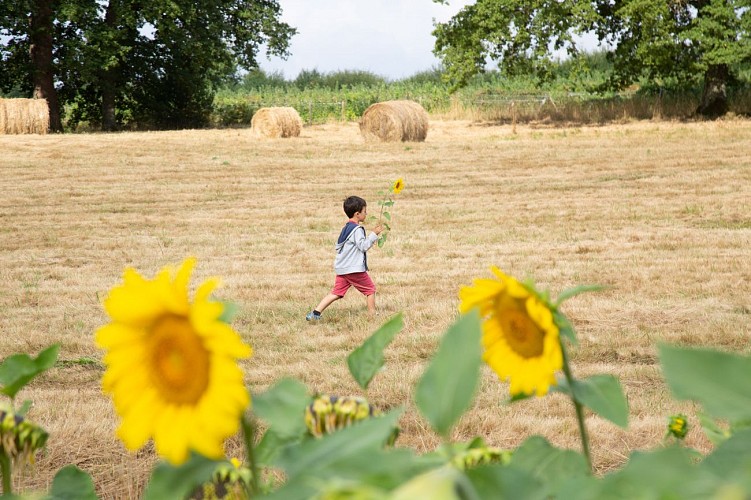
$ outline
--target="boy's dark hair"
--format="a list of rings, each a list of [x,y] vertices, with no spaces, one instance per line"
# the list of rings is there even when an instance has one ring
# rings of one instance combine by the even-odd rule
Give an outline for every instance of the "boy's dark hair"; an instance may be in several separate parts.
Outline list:
[[[366,201],[362,198],[357,196],[349,196],[344,200],[343,207],[345,213],[349,218],[353,217],[355,213],[363,210],[367,205]]]

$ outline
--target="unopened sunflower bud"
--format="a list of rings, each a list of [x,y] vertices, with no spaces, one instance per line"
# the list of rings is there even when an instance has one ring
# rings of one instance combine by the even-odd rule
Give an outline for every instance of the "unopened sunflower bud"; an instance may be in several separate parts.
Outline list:
[[[318,437],[352,425],[352,423],[366,419],[373,416],[377,416],[382,413],[371,405],[365,398],[358,396],[347,396],[343,397],[324,395],[318,395],[305,411],[305,422],[309,431],[313,436]],[[398,428],[395,428],[394,432],[390,438],[388,444],[393,444],[398,434]]]
[[[357,405],[354,417],[356,421],[363,420],[370,417],[374,415],[375,408],[371,405],[363,398],[358,398]]]
[[[314,436],[319,437],[328,432],[329,424],[329,418],[333,410],[332,399],[329,395],[321,395],[314,400],[305,410],[305,422],[310,433]]]
[[[678,439],[684,439],[688,431],[688,424],[687,417],[681,413],[677,415],[673,415],[669,417],[668,428],[668,434],[673,436]]]
[[[507,464],[511,458],[511,452],[499,448],[483,446],[484,447],[472,448],[456,455],[452,460],[452,464],[462,470],[473,468],[482,465],[493,463]]]
[[[188,498],[190,500],[246,500],[248,497],[246,491],[246,486],[250,484],[251,474],[250,469],[244,467],[240,461],[236,458],[232,458],[229,462],[222,462],[218,463],[210,480],[197,487]]]
[[[334,403],[334,411],[337,417],[336,427],[338,428],[347,427],[355,421],[355,417],[357,413],[358,403],[359,398],[353,397],[341,397]]]
[[[47,432],[38,426],[11,412],[7,411],[0,411],[0,452],[8,457],[12,460],[18,463],[22,463],[26,461],[33,462],[33,456],[35,451],[42,448],[46,443],[48,436]]]

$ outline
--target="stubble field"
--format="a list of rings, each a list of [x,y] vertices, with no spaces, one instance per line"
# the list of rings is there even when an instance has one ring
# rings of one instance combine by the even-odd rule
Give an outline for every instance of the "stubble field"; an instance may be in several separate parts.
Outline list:
[[[364,144],[355,123],[305,127],[301,139],[259,140],[244,129],[96,135],[0,136],[0,358],[21,351],[35,354],[54,341],[62,345],[59,364],[18,395],[35,403],[28,416],[52,433],[45,455],[14,484],[21,489],[46,488],[58,467],[72,462],[92,474],[102,498],[137,498],[156,459],[151,449],[129,454],[114,437],[117,419],[109,399],[100,392],[101,354],[94,345],[93,332],[107,321],[100,302],[128,265],[149,277],[166,264],[176,264],[192,254],[199,260],[193,283],[218,275],[224,282],[217,296],[241,305],[233,326],[254,349],[254,356],[242,364],[249,388],[259,392],[283,376],[298,377],[313,391],[356,395],[359,390],[347,371],[346,356],[391,315],[403,310],[406,326],[386,352],[386,366],[369,387],[368,398],[382,409],[405,405],[398,445],[428,451],[440,443],[412,404],[413,387],[446,327],[456,318],[458,289],[476,277],[489,277],[491,264],[520,279],[530,277],[553,293],[578,284],[607,284],[607,290],[574,298],[563,307],[578,330],[580,342],[571,355],[575,376],[607,372],[619,376],[630,402],[630,425],[625,431],[590,414],[594,465],[600,473],[621,465],[633,450],[661,446],[668,415],[682,411],[690,414],[689,444],[706,451],[710,445],[699,430],[692,405],[671,400],[662,381],[655,349],[659,342],[713,346],[748,353],[751,311],[751,121],[731,120],[710,123],[641,123],[581,128],[510,128],[455,121],[433,121],[425,144]],[[333,285],[333,244],[345,219],[340,202],[351,193],[366,198],[371,213],[377,212],[377,192],[400,176],[407,182],[393,209],[393,231],[385,247],[368,253],[371,273],[378,288],[378,317],[367,317],[364,298],[354,290],[326,311],[321,324],[307,324],[303,317]],[[570,402],[558,394],[505,406],[507,389],[486,366],[477,400],[455,430],[456,441],[480,435],[492,446],[514,447],[531,434],[542,434],[557,446],[578,448],[577,424]],[[228,442],[228,455],[241,454],[239,441]]]

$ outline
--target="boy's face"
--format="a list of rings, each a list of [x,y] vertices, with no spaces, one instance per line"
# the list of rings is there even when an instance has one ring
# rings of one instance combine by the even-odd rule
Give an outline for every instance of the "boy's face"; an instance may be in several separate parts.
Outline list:
[[[353,219],[359,223],[364,222],[367,216],[367,206],[366,206],[360,211],[355,213],[353,217]]]

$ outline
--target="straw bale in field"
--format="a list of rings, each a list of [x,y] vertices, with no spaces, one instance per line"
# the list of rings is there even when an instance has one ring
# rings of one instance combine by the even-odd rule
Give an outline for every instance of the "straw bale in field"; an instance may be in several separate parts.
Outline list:
[[[397,100],[395,101],[386,101],[374,104],[366,109],[360,121],[360,132],[366,141],[376,141],[387,142],[407,141],[422,142],[427,137],[429,119],[427,113],[421,105],[413,101],[405,100]]]
[[[291,107],[265,107],[258,110],[253,116],[251,122],[251,129],[253,133],[259,136],[271,138],[278,138],[299,137],[303,123],[297,111]]]
[[[0,134],[46,134],[49,128],[49,108],[45,99],[0,99]]]

